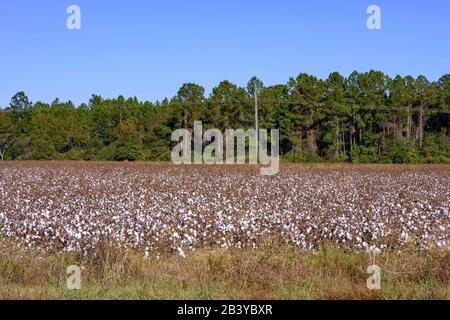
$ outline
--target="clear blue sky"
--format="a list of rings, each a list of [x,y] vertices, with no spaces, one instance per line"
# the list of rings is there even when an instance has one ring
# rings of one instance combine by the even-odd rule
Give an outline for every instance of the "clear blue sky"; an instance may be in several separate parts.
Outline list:
[[[325,79],[330,72],[338,71],[346,76],[353,70],[366,71],[372,68],[384,71],[390,75],[422,74],[433,80],[450,71],[450,0],[345,0],[276,0],[229,0],[225,1],[209,0],[70,0],[1,0],[0,8],[0,106],[6,106],[17,91],[24,90],[32,100],[50,102],[56,97],[77,103],[87,102],[93,92],[106,97],[135,96],[143,100],[155,100],[174,96],[183,82],[195,82],[204,86],[208,92],[222,80],[227,79],[243,87],[251,76],[256,75],[267,85],[287,82],[289,77],[304,71]],[[382,12],[382,30],[370,31],[366,28],[366,8],[372,4],[380,5]],[[82,15],[82,28],[79,32],[66,29],[66,8],[72,4],[80,5]]]

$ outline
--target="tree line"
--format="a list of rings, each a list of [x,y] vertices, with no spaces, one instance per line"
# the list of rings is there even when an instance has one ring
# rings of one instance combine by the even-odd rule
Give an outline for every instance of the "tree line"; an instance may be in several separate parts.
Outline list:
[[[280,153],[285,161],[304,162],[400,163],[450,163],[450,74],[442,76],[438,81],[432,82],[425,77],[399,76],[392,78],[380,71],[371,71],[363,73],[354,72],[346,78],[336,72],[330,74],[326,81],[305,73],[289,79],[287,83],[267,87],[257,78],[253,76],[245,89],[227,81],[221,81],[206,98],[204,88],[198,84],[187,83],[182,86],[175,97],[156,102],[140,101],[136,97],[127,99],[121,96],[109,100],[94,94],[87,104],[76,106],[70,101],[64,102],[56,99],[50,104],[41,102],[31,103],[24,92],[19,92],[12,98],[9,106],[0,110],[0,160],[109,160],[113,161],[134,160],[170,160],[170,154],[175,142],[170,141],[173,130],[184,128],[193,128],[194,121],[202,121],[205,130],[210,128],[227,129],[254,128],[254,98],[256,93],[259,104],[259,121],[261,129],[280,129]]]

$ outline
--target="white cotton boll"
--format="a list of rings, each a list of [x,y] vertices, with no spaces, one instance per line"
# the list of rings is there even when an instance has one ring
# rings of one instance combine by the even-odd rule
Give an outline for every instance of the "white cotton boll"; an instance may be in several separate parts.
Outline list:
[[[186,258],[186,256],[184,252],[181,247],[178,247],[177,250],[180,257],[185,258]]]

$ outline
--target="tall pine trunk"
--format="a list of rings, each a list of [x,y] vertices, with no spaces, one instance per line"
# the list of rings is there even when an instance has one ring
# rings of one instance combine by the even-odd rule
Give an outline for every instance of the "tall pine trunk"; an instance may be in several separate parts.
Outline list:
[[[340,148],[338,147],[340,143],[340,134],[339,125],[340,127],[339,118],[337,117],[335,117],[336,124],[335,141],[336,148],[335,153],[335,157],[337,160],[340,156]]]
[[[408,106],[407,111],[407,130],[406,135],[407,133],[407,138],[409,139],[411,138],[412,122],[412,117],[411,113],[410,106]]]
[[[419,144],[420,148],[423,148],[424,130],[424,111],[423,104],[420,105],[419,118],[419,125],[418,132]]]

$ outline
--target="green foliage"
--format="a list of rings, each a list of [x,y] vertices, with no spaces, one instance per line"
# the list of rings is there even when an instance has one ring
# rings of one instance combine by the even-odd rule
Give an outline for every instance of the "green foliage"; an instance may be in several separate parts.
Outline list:
[[[245,89],[227,81],[221,81],[212,91],[210,97],[205,97],[205,89],[198,84],[187,83],[182,86],[175,97],[154,103],[121,96],[113,99],[106,99],[94,94],[88,103],[75,107],[70,101],[63,102],[56,98],[51,104],[39,102],[32,104],[23,91],[12,97],[10,107],[0,110],[0,160],[49,160],[53,159],[131,161],[139,160],[162,161],[169,160],[172,148],[171,135],[174,130],[182,128],[192,128],[194,121],[202,121],[204,129],[248,129],[254,127],[254,90],[257,83],[260,128],[280,130],[280,151],[284,160],[298,162],[334,162],[373,163],[377,162],[398,163],[426,162],[431,163],[450,163],[450,75],[445,75],[436,82],[431,82],[422,75],[417,78],[397,76],[391,79],[382,72],[373,70],[363,73],[354,72],[345,78],[335,71],[325,80],[303,73],[283,84],[267,87],[256,77],[251,78]]]
[[[424,151],[425,161],[429,163],[450,163],[450,137],[443,131],[439,133],[431,133],[426,136],[425,139]]]
[[[128,120],[118,126],[118,134],[119,138],[114,144],[114,160],[121,161],[134,161],[139,158],[140,142],[136,125],[133,120]]]
[[[350,152],[350,159],[352,163],[360,163],[362,164],[375,163],[379,161],[378,152],[376,147],[366,147],[362,145],[358,146],[354,146],[352,150]]]
[[[10,147],[11,147],[14,140],[13,129],[13,124],[11,118],[7,113],[3,112],[0,111],[0,156],[1,160],[4,160],[6,153]]]
[[[420,156],[418,148],[415,142],[409,139],[401,138],[396,138],[398,139],[393,139],[388,142],[386,149],[384,153],[381,158],[385,162],[400,164],[407,164],[416,163],[420,161]]]
[[[31,140],[31,148],[32,150],[30,160],[52,160],[60,158],[52,142],[51,138],[48,136],[44,136],[42,137],[36,137]]]
[[[14,114],[19,115],[24,112],[32,106],[32,104],[29,100],[28,98],[23,91],[21,91],[14,95],[11,100],[10,107],[11,110]]]

